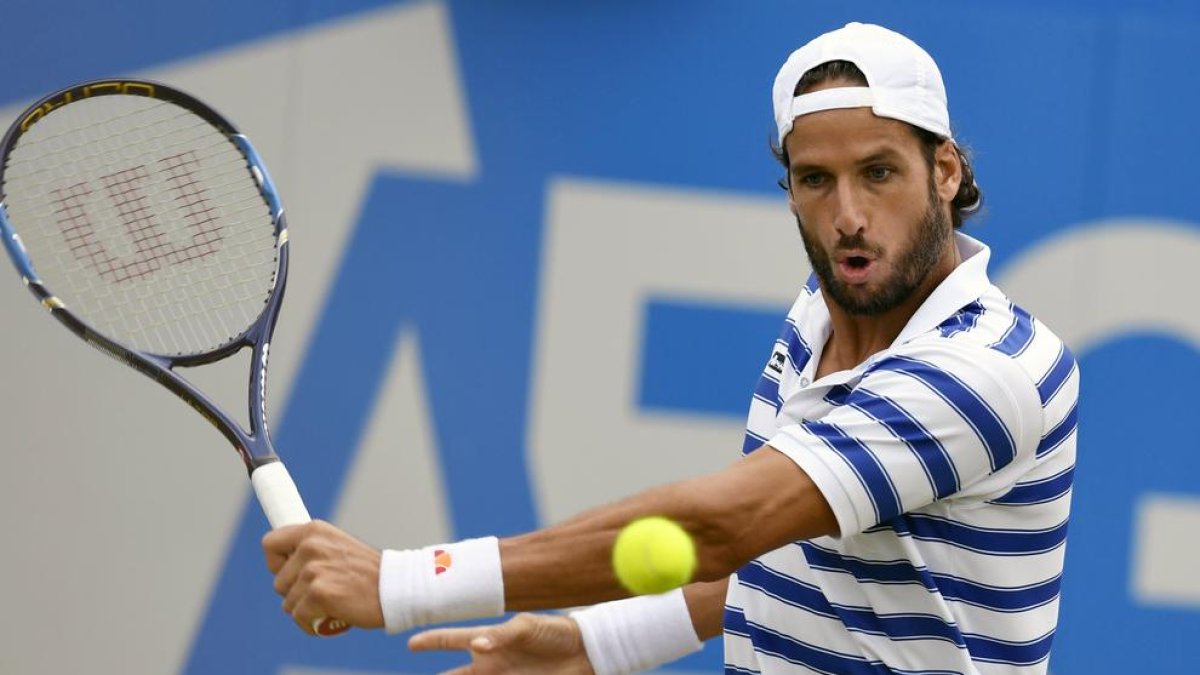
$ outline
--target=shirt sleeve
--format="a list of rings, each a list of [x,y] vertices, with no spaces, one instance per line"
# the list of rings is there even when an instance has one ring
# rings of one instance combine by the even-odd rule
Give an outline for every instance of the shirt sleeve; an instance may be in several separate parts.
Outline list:
[[[897,516],[945,499],[979,501],[1003,493],[1033,466],[1041,427],[1041,405],[1034,383],[1014,360],[984,347],[950,344],[917,344],[874,363],[841,403],[819,419],[805,420],[790,412],[786,400],[780,411],[779,428],[768,444],[791,458],[810,476],[834,510],[842,536],[858,533]]]

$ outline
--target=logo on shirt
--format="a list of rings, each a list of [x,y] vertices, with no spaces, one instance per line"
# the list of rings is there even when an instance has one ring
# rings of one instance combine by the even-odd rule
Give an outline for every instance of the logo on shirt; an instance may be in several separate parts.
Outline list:
[[[772,356],[768,364],[768,368],[780,374],[783,372],[783,368],[786,358],[785,354],[780,351],[775,351]]]
[[[443,573],[449,570],[452,565],[452,558],[449,552],[441,549],[435,549],[434,554],[434,562],[435,576]]]

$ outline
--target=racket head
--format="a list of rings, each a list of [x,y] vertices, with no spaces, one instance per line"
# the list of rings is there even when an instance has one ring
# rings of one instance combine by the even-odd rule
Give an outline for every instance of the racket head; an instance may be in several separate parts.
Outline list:
[[[72,329],[166,361],[191,365],[216,360],[254,340],[286,273],[286,229],[274,188],[252,147],[229,121],[196,98],[159,82],[124,79],[84,82],[50,94],[23,111],[0,142],[0,230],[11,258],[35,296],[54,311],[69,315]]]
[[[265,378],[268,348],[285,286],[288,256],[286,221],[273,185],[253,146],[226,118],[195,98],[165,84],[145,80],[121,79],[83,82],[52,93],[23,111],[0,141],[0,238],[28,288],[53,316],[85,341],[166,386],[209,420],[236,447],[249,471],[277,460],[266,425]],[[197,365],[227,357],[247,345],[253,349],[248,397],[250,429],[246,429],[172,368]]]

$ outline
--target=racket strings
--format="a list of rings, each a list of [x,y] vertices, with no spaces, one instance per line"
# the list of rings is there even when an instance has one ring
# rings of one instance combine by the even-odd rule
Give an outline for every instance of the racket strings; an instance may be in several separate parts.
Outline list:
[[[242,155],[223,133],[192,112],[174,104],[133,96],[105,96],[71,103],[49,114],[30,129],[9,156],[4,182],[10,219],[20,233],[43,283],[95,330],[139,350],[171,355],[209,352],[242,334],[260,315],[273,289],[277,264],[274,222]]]

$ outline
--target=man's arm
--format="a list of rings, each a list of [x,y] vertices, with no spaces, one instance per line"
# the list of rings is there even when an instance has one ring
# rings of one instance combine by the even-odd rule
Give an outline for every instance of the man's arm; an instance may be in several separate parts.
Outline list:
[[[692,583],[683,589],[685,601],[697,636],[702,642],[723,634],[723,619],[725,600],[730,579],[726,577],[717,581]]]
[[[588,605],[627,596],[611,569],[611,551],[618,532],[633,519],[649,515],[662,515],[677,521],[696,540],[698,563],[696,581],[721,581],[755,557],[797,539],[805,539],[837,532],[837,521],[820,491],[791,459],[769,448],[762,448],[717,473],[655,488],[556,526],[500,541],[506,609],[518,611]]]
[[[527,675],[576,673],[586,675],[594,672],[593,665],[589,660],[580,626],[574,619],[558,615],[525,613],[501,624],[456,628],[441,628],[422,632],[410,638],[409,647],[415,651],[443,650],[470,652],[472,660],[471,665],[452,671],[457,675],[487,675],[503,673],[522,673]],[[717,581],[692,583],[682,590],[693,627],[701,642],[721,634],[723,608],[728,582],[728,578]],[[657,647],[661,636],[646,634],[643,638]]]
[[[679,522],[696,540],[698,560],[697,581],[723,581],[747,561],[789,542],[837,532],[837,522],[826,500],[809,477],[791,459],[766,446],[717,473],[655,488],[549,528],[499,541],[505,610],[516,611],[583,606],[628,596],[611,569],[611,550],[618,532],[631,521],[641,516],[662,515]],[[278,529],[262,539],[269,566],[276,575],[275,590],[285,596],[284,608],[304,629],[318,616],[337,616],[361,627],[380,627],[384,621],[379,596],[379,552],[324,522]]]

